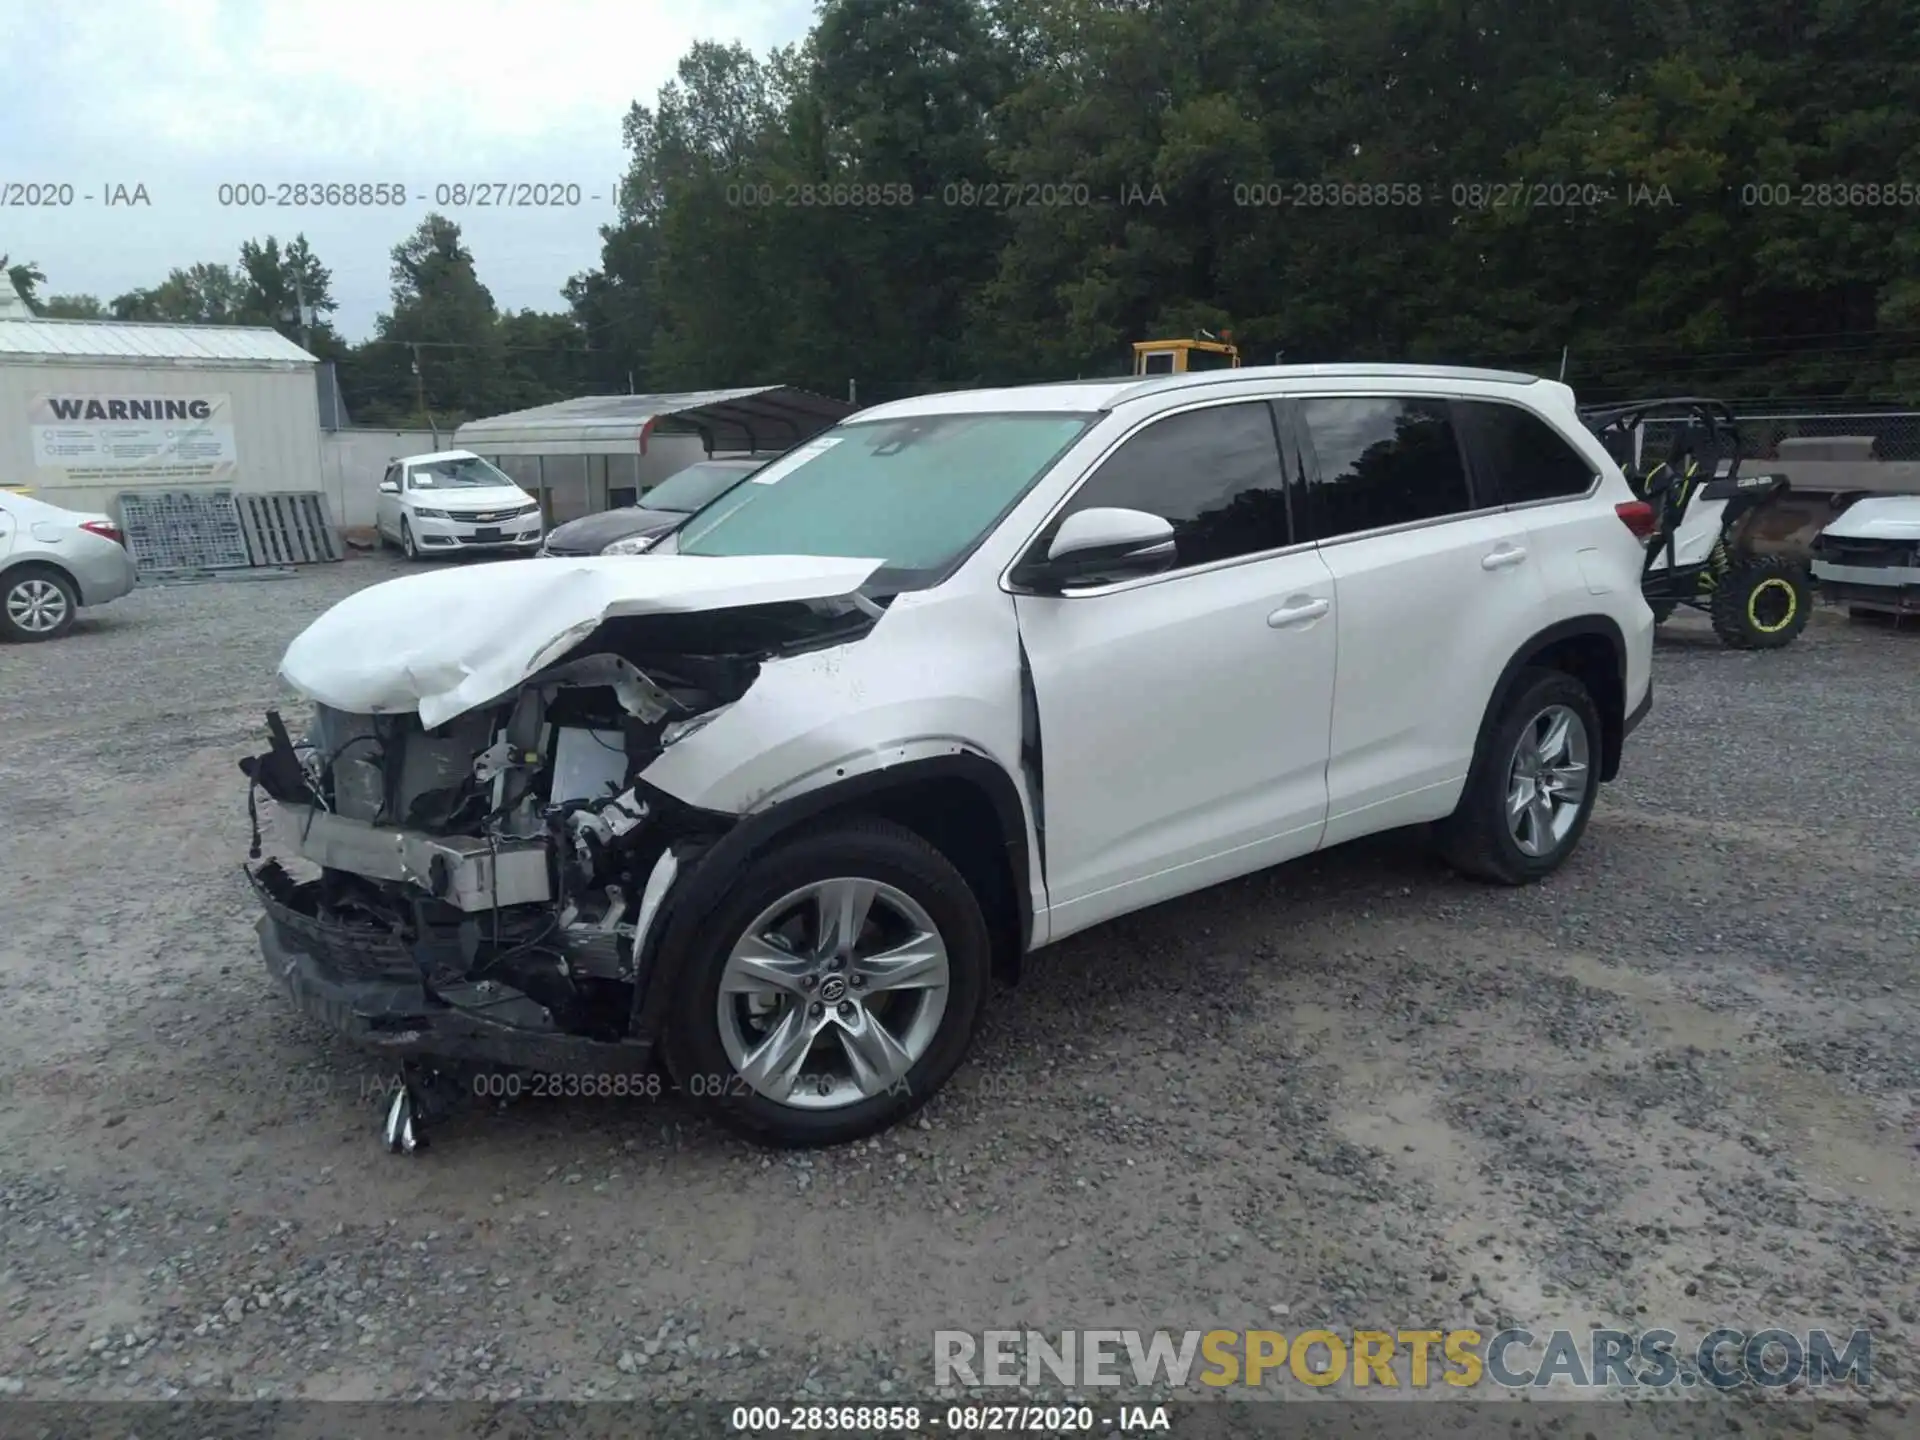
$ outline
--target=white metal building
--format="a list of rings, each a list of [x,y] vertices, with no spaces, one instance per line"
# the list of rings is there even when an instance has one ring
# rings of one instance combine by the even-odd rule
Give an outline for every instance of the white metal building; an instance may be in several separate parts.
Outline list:
[[[23,488],[53,504],[114,514],[121,492],[228,488],[238,492],[323,492],[315,358],[271,329],[48,319],[31,316],[0,271],[0,485]]]

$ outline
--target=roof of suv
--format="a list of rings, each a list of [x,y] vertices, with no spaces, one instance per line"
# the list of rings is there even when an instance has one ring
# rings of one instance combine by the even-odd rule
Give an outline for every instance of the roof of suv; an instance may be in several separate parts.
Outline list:
[[[1327,381],[1384,380],[1468,381],[1478,385],[1528,386],[1543,383],[1537,375],[1488,369],[1415,364],[1353,363],[1247,367],[1174,375],[1109,377],[1008,387],[937,392],[875,406],[847,418],[853,422],[930,414],[1024,411],[1081,413],[1110,410],[1122,403],[1173,390],[1198,389],[1250,381],[1275,381],[1308,386]]]

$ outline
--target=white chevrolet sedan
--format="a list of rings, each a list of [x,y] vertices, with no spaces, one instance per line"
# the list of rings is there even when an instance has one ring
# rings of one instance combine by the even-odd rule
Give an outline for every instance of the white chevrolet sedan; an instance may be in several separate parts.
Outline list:
[[[544,528],[539,503],[494,465],[470,451],[453,450],[400,458],[390,463],[379,487],[375,526],[382,542],[396,545],[412,560],[427,554],[472,551],[535,553],[541,542]]]

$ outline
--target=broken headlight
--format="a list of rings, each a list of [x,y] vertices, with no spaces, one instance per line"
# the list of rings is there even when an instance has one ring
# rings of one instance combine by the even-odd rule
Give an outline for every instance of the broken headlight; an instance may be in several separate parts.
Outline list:
[[[733,707],[729,702],[684,720],[667,724],[660,732],[659,743],[663,749],[693,734]]]

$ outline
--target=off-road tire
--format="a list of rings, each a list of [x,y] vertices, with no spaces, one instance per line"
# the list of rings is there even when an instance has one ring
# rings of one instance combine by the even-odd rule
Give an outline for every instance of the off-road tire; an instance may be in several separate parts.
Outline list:
[[[1562,671],[1528,667],[1517,676],[1507,701],[1484,725],[1461,799],[1453,814],[1435,825],[1433,835],[1438,854],[1456,871],[1466,877],[1513,887],[1533,883],[1558,869],[1579,845],[1597,797],[1604,733],[1595,701],[1581,681]],[[1563,705],[1576,714],[1587,730],[1588,772],[1586,789],[1576,820],[1554,850],[1542,856],[1527,855],[1515,840],[1507,822],[1509,767],[1523,730],[1550,706]]]
[[[1781,556],[1748,556],[1736,561],[1716,583],[1710,610],[1714,630],[1725,645],[1738,649],[1771,649],[1786,646],[1806,628],[1813,606],[1813,592],[1803,569]]]
[[[681,958],[662,1044],[667,1069],[685,1099],[731,1129],[760,1143],[782,1147],[815,1147],[851,1142],[889,1128],[919,1109],[948,1080],[970,1049],[990,982],[991,936],[978,898],[953,863],[912,830],[880,819],[856,818],[791,840],[750,861],[715,908],[689,924],[690,936],[683,940],[675,923],[662,951],[678,950]],[[931,1044],[897,1087],[841,1108],[818,1110],[783,1105],[741,1082],[722,1042],[717,1014],[720,983],[733,946],[762,910],[797,888],[840,875],[878,880],[907,894],[931,916],[947,949],[949,972],[946,1006]]]
[[[43,642],[64,636],[73,626],[79,606],[79,598],[75,587],[65,574],[49,565],[25,564],[6,571],[0,578],[0,638],[20,642]],[[16,595],[27,587],[51,585],[64,601],[64,613],[50,629],[30,629],[16,622],[11,613]]]

